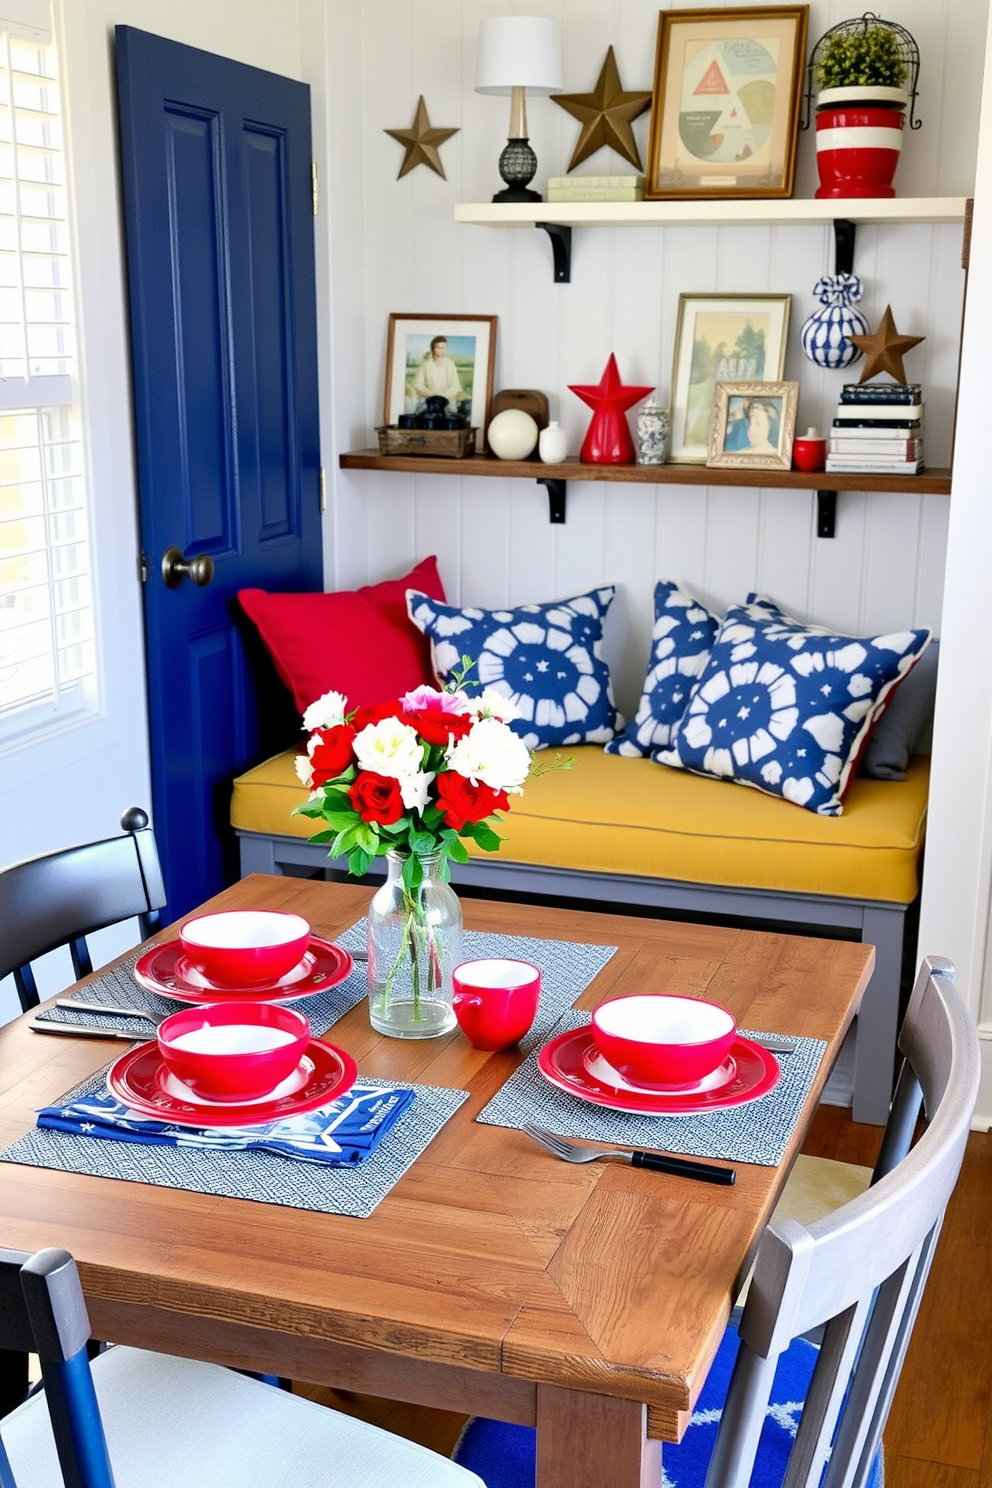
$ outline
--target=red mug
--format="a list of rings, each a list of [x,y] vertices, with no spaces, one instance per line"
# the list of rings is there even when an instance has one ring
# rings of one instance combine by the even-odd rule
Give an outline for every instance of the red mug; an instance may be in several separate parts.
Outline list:
[[[541,970],[527,962],[511,959],[481,959],[462,963],[452,971],[453,996],[452,1006],[460,1027],[473,1046],[479,1050],[494,1051],[511,1048],[528,1032],[536,1016],[541,984]]]

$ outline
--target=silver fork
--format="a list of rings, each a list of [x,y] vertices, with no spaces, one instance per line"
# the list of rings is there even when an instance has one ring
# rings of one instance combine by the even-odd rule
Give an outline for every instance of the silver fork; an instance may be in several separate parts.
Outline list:
[[[578,1143],[531,1124],[524,1124],[521,1128],[526,1135],[557,1157],[570,1163],[581,1164],[604,1158],[617,1158],[634,1166],[727,1186],[735,1184],[737,1170],[658,1153],[585,1142]]]

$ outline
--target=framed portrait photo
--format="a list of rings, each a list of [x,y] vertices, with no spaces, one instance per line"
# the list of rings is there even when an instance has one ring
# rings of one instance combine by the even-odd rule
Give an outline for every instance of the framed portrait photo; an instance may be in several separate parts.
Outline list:
[[[763,197],[788,197],[792,193],[808,19],[808,5],[673,10],[660,13],[645,195],[647,199]]]
[[[704,464],[708,456],[715,386],[720,381],[778,381],[783,376],[791,294],[681,294],[679,301],[671,391],[671,462]]]
[[[744,468],[774,470],[790,468],[797,410],[799,384],[794,382],[718,382],[715,391],[707,466],[718,468]]]
[[[477,445],[482,448],[493,390],[497,317],[448,314],[427,315],[394,313],[389,316],[383,423],[396,426],[401,415],[418,415],[427,412],[467,418],[470,426],[478,430]]]

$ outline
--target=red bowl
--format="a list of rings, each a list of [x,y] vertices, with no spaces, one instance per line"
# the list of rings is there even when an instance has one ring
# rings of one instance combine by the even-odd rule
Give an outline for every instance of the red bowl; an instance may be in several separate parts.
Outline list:
[[[225,986],[248,986],[278,980],[298,964],[309,945],[311,930],[307,921],[298,915],[281,912],[252,910],[216,913],[190,919],[180,930],[180,939],[184,952],[192,967],[212,982]]]
[[[166,1067],[196,1095],[210,1101],[246,1101],[266,1096],[295,1071],[310,1041],[310,1024],[305,1016],[281,1004],[232,1002],[187,1008],[166,1018],[158,1028],[157,1044]]]
[[[619,997],[602,1002],[591,1015],[594,1043],[611,1066],[633,1084],[649,1087],[688,1085],[698,1082],[718,1068],[734,1042],[737,1030],[735,1018],[729,1011],[712,1003],[685,997],[649,994]]]

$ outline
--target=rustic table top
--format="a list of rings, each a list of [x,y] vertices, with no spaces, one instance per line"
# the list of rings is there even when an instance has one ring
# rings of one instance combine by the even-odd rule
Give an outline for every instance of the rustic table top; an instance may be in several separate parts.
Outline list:
[[[609,1396],[642,1412],[648,1437],[679,1437],[727,1321],[736,1284],[771,1211],[871,971],[873,948],[862,944],[464,898],[466,927],[618,946],[618,951],[576,1005],[590,1007],[620,988],[706,996],[732,1010],[741,1025],[827,1039],[829,1046],[785,1161],[778,1169],[738,1164],[737,1185],[726,1189],[610,1163],[570,1166],[551,1157],[518,1132],[476,1123],[473,1118],[518,1065],[520,1055],[475,1052],[460,1033],[415,1043],[385,1039],[371,1030],[364,1004],[347,1013],[326,1036],[354,1054],[364,1075],[467,1089],[470,1098],[368,1219],[346,1218],[24,1166],[4,1165],[0,1187],[0,1225],[6,1245],[27,1250],[60,1244],[77,1256],[96,1335],[291,1376],[542,1425],[541,1387],[565,1406]],[[36,1036],[24,1017],[0,1030],[0,1137],[5,1145],[33,1125],[35,1112],[113,1056],[107,1042]],[[365,912],[370,889],[255,874],[211,901],[209,908],[263,906],[300,912],[320,936],[335,938]]]

